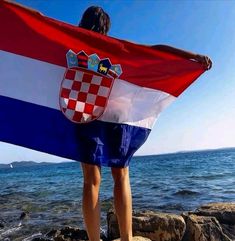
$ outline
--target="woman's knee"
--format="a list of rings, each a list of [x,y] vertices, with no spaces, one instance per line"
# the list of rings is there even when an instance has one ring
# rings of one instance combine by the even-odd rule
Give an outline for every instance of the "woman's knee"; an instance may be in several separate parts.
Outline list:
[[[125,168],[111,168],[112,172],[113,179],[115,183],[121,183],[129,180],[129,168],[127,167]]]
[[[84,181],[84,185],[88,185],[88,186],[92,185],[95,186],[99,186],[101,182],[101,168],[99,166],[83,163],[81,164],[82,166]]]

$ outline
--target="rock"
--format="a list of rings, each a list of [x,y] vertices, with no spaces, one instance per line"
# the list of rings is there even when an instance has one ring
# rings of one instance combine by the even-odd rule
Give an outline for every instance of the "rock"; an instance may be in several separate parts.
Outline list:
[[[194,214],[190,214],[189,216],[185,217],[186,221],[186,231],[182,241],[233,241],[223,232],[222,228],[216,218],[207,216],[208,217],[202,216],[198,216]]]
[[[231,239],[234,241],[235,241],[235,227],[234,225],[220,224],[222,228],[224,233]]]
[[[133,236],[140,236],[148,238],[155,241],[180,241],[182,238],[186,228],[185,223],[183,217],[178,215],[162,213],[158,212],[147,211],[143,212],[133,213]],[[114,210],[110,210],[107,215],[108,231],[108,239],[112,240],[120,237],[117,220]]]
[[[5,227],[6,221],[2,218],[0,216],[0,229],[4,228]]]
[[[51,239],[42,237],[35,237],[37,238],[33,238],[32,241],[51,241]]]
[[[54,241],[65,241],[82,240],[88,240],[87,232],[85,230],[81,230],[78,228],[69,227],[65,227],[60,230],[52,230],[46,234],[47,237],[52,238],[53,238]]]
[[[211,203],[203,205],[197,209],[196,210],[194,213],[197,215],[204,216],[211,216],[216,217],[217,220],[221,223],[235,225],[235,203]]]
[[[152,241],[149,239],[144,237],[138,236],[134,236],[132,239],[132,241]],[[114,239],[116,240],[112,240],[115,241],[121,241],[121,239]]]
[[[143,212],[133,216],[133,227],[134,235],[141,235],[141,236],[150,238],[151,240],[160,241],[180,241],[182,238],[186,228],[184,220],[181,216],[174,214],[160,213],[159,211],[158,213],[152,212]]]
[[[113,208],[112,208],[108,211],[107,216],[107,228],[108,226],[107,235],[109,240],[112,240],[120,238],[119,228],[118,225],[117,218],[115,214],[115,212]]]
[[[20,216],[19,220],[22,220],[29,217],[29,212],[26,211],[26,212],[23,211]]]
[[[235,241],[235,203],[212,203],[203,205],[194,211],[192,211],[179,215],[148,211],[142,212],[133,212],[133,241],[147,241],[151,240],[156,241],[229,241]],[[89,240],[86,231],[71,227],[67,227],[57,230],[52,230],[41,238],[37,237],[31,241],[47,241],[51,240],[56,241],[68,241]],[[112,240],[119,241],[120,234],[119,233],[117,218],[114,210],[112,207],[107,214],[108,233],[108,240]],[[105,241],[107,241],[107,238],[101,234],[101,238]],[[22,212],[23,218],[27,217],[27,212],[25,216]],[[0,219],[0,229],[2,223]]]
[[[199,216],[212,216],[216,218],[219,222],[223,230],[223,231],[230,239],[235,240],[235,203],[211,203],[203,205],[197,209],[195,209],[197,210],[193,213]]]
[[[52,238],[56,236],[60,235],[61,231],[60,233],[60,230],[53,229],[47,233],[46,236],[50,238]]]

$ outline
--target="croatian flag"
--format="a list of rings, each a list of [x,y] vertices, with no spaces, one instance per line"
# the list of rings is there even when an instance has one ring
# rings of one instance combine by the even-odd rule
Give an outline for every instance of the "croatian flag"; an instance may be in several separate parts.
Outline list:
[[[194,61],[188,60],[175,55],[157,50],[155,46],[145,46],[106,36],[58,21],[47,17],[35,11],[16,4],[5,1],[0,1],[0,109],[0,141],[6,142],[51,154],[79,161],[103,166],[122,167],[128,166],[131,158],[135,152],[146,140],[160,112],[179,96],[185,89],[205,71],[202,66]]]

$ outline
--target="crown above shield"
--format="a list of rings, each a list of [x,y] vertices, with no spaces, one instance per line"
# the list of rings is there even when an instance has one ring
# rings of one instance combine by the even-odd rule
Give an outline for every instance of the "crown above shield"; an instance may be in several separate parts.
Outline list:
[[[83,50],[76,54],[70,49],[67,53],[66,55],[68,68],[82,67],[83,68],[88,69],[101,74],[109,76],[113,78],[118,78],[122,73],[122,69],[120,64],[118,64],[112,65],[112,64],[109,58],[100,59],[98,55],[94,53],[88,56]]]

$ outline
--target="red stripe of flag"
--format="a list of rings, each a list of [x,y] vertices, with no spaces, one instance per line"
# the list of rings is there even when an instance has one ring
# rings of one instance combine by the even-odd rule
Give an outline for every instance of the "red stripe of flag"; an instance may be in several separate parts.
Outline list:
[[[205,71],[201,65],[193,61],[182,58],[172,54],[167,53],[157,50],[153,47],[136,44],[103,35],[74,26],[46,17],[35,11],[27,9],[17,4],[1,0],[0,3],[0,27],[1,31],[0,38],[0,50],[2,50],[58,65],[66,67],[66,52],[70,49],[77,53],[83,50],[89,55],[95,53],[101,58],[109,58],[113,64],[120,64],[122,68],[123,72],[120,78],[137,85],[163,91],[176,96],[180,94],[197,78]]]

